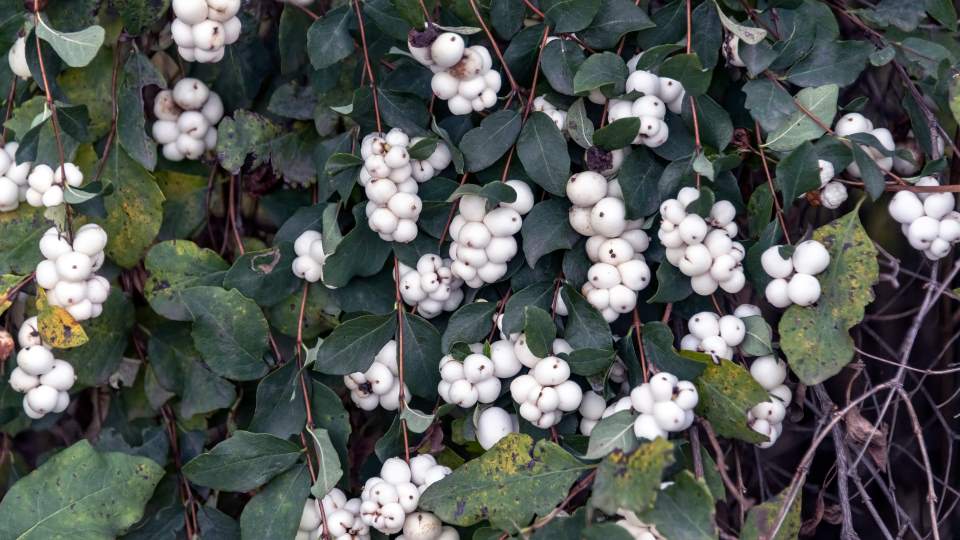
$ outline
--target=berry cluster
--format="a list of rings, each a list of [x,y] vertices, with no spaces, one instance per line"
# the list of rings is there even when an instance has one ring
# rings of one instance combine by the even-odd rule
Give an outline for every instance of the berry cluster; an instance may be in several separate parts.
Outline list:
[[[361,157],[365,161],[359,175],[359,184],[364,187],[367,198],[366,212],[369,227],[385,240],[406,243],[411,242],[418,235],[417,220],[422,209],[422,202],[418,195],[418,182],[425,182],[448,166],[452,158],[449,149],[442,143],[438,143],[432,155],[426,160],[419,161],[411,158],[407,148],[419,140],[411,140],[403,130],[395,128],[386,133],[374,132],[366,135],[361,142]]]
[[[855,112],[846,114],[837,121],[834,129],[837,136],[842,137],[860,133],[867,133],[874,136],[879,143],[887,151],[892,153],[895,149],[895,144],[891,132],[885,128],[875,128],[872,122],[861,114]],[[882,171],[889,172],[893,166],[893,157],[884,155],[883,151],[874,147],[866,145],[860,145],[864,151],[876,164]],[[853,177],[860,178],[861,172],[857,164],[853,162],[848,165],[846,171]]]
[[[513,380],[510,385],[510,393],[515,402],[519,404],[519,415],[541,429],[547,429],[559,423],[564,412],[572,412],[580,407],[583,396],[583,392],[577,383],[569,379],[571,373],[569,365],[565,360],[556,356],[548,356],[536,362],[528,374],[521,375]],[[554,354],[563,353],[555,347]]]
[[[445,311],[453,311],[459,306],[463,299],[462,280],[454,277],[450,267],[452,261],[435,254],[424,254],[418,261],[414,269],[401,263],[398,269],[399,279],[399,288],[402,299],[407,305],[416,306],[418,314],[428,319],[433,318]]]
[[[791,256],[784,257],[784,246],[773,246],[764,251],[761,257],[761,267],[773,279],[765,288],[765,296],[770,304],[778,308],[785,308],[792,304],[808,306],[816,302],[821,295],[821,287],[818,279],[814,276],[824,271],[830,263],[830,254],[820,242],[815,240],[807,240],[796,245]]]
[[[241,6],[240,0],[173,0],[172,7],[175,17],[170,27],[172,36],[177,45],[180,56],[188,62],[210,63],[219,62],[224,57],[225,47],[237,41],[241,32],[241,23],[237,15]]]
[[[786,411],[792,400],[792,392],[789,387],[784,384],[787,374],[787,368],[785,362],[771,355],[759,357],[751,364],[750,369],[751,376],[768,392],[770,399],[754,406],[747,414],[748,423],[753,430],[767,437],[769,441],[757,444],[761,448],[768,448],[774,444],[781,434]]]
[[[519,250],[514,235],[520,231],[522,226],[522,217],[532,209],[534,203],[532,191],[523,181],[510,180],[505,183],[515,190],[516,198],[513,203],[501,202],[493,210],[487,211],[487,199],[473,195],[465,195],[460,198],[458,212],[451,221],[449,231],[452,241],[449,250],[453,275],[461,279],[471,288],[480,288],[486,283],[493,283],[506,275],[508,263]]]
[[[831,162],[824,160],[818,160],[820,180],[821,185],[819,189],[820,201],[823,207],[830,209],[836,209],[845,202],[848,197],[848,192],[846,186],[841,182],[835,180],[835,168]]]
[[[21,201],[26,201],[27,192],[31,189],[28,183],[28,177],[32,166],[32,162],[17,163],[15,157],[19,145],[15,142],[9,142],[0,149],[0,212],[5,212],[15,210]],[[41,205],[43,198],[40,194]],[[62,187],[60,191],[62,199]]]
[[[601,395],[591,390],[585,393],[582,398],[578,411],[582,417],[579,424],[580,433],[586,436],[590,436],[593,430],[601,418],[603,418],[607,408],[606,402]],[[629,398],[626,398],[627,408],[629,408]]]
[[[688,320],[688,333],[680,340],[680,349],[685,350],[700,351],[717,358],[733,359],[734,349],[742,343],[746,334],[746,326],[740,318],[759,313],[751,311],[757,307],[746,304],[737,308],[734,314],[721,316],[715,313],[707,311],[696,313]]]
[[[634,432],[638,438],[651,440],[660,437],[667,438],[669,432],[677,432],[685,430],[691,426],[695,418],[693,410],[698,402],[698,393],[694,384],[688,381],[681,381],[675,376],[666,372],[661,372],[651,377],[650,382],[641,384],[630,392],[630,401],[633,409],[640,413],[634,423]]]
[[[734,221],[736,210],[730,201],[718,200],[713,204],[706,219],[694,213],[688,213],[688,207],[701,196],[699,190],[691,187],[684,187],[679,192],[676,199],[668,199],[660,205],[662,221],[657,235],[665,249],[665,258],[685,275],[690,277],[691,288],[698,294],[706,296],[714,293],[718,287],[729,293],[736,293],[744,288],[746,281],[742,263],[745,256],[745,250],[742,244],[733,240],[738,232],[738,227]]]
[[[676,80],[659,76],[643,70],[635,70],[628,76],[626,83],[626,91],[643,94],[635,100],[609,100],[608,119],[611,123],[623,118],[634,117],[640,119],[640,129],[633,143],[654,148],[661,146],[669,139],[669,129],[664,119],[668,109],[675,114],[680,114],[685,93],[681,84]]]
[[[522,366],[513,351],[513,344],[506,340],[501,340],[491,344],[489,355],[484,354],[484,344],[476,343],[470,345],[471,354],[465,357],[462,362],[449,355],[444,356],[440,361],[439,365],[441,380],[438,384],[438,393],[445,402],[455,404],[463,408],[469,408],[478,403],[491,403],[499,397],[501,386],[501,380],[514,376],[519,372]]]
[[[939,260],[948,254],[952,245],[960,241],[960,213],[955,211],[955,195],[948,192],[916,193],[908,191],[900,191],[894,195],[888,206],[889,213],[901,226],[902,231],[912,247],[923,252],[929,260]],[[935,186],[940,184],[934,177],[922,177],[915,184],[919,186]]]
[[[162,146],[162,152],[165,158],[171,161],[180,161],[184,159],[197,160],[207,151],[216,148],[218,135],[216,127],[224,113],[223,102],[218,94],[210,90],[206,84],[196,78],[184,78],[177,82],[173,89],[159,92],[154,101],[153,112],[157,119],[152,128],[153,139]]]
[[[344,383],[350,391],[351,400],[362,410],[373,411],[378,405],[387,410],[395,410],[399,409],[400,389],[400,383],[397,359],[397,344],[395,340],[389,340],[375,356],[372,365],[364,372],[355,372],[343,377]],[[410,398],[409,390],[404,383],[404,399],[407,403]]]
[[[25,394],[22,405],[25,412],[31,419],[38,419],[51,412],[58,413],[66,409],[70,401],[68,392],[75,382],[76,376],[72,365],[64,360],[56,359],[48,346],[44,344],[39,333],[37,316],[25,320],[18,333],[18,341],[21,348],[17,355],[17,367],[10,373],[9,382],[13,390]]]
[[[478,45],[467,47],[462,36],[452,32],[439,33],[437,27],[428,24],[423,31],[410,30],[408,37],[408,48],[412,56],[420,63],[431,69],[434,73],[431,83],[431,87],[435,96],[446,101],[450,112],[455,115],[464,115],[493,107],[497,101],[497,93],[501,87],[502,81],[499,72],[492,69],[492,57],[485,47]]]
[[[450,468],[437,463],[433,456],[426,454],[411,458],[409,464],[401,458],[389,458],[383,464],[379,476],[368,479],[364,485],[361,497],[361,509],[360,513],[363,523],[385,534],[395,534],[403,530],[407,515],[416,512],[420,496],[430,485],[442,479],[453,471]]]
[[[18,36],[14,43],[8,51],[8,63],[12,72],[17,76],[25,80],[32,77],[26,57],[26,36]]]
[[[48,229],[41,238],[39,244],[40,250],[45,259],[37,264],[35,275],[37,285],[45,290],[47,302],[51,305],[65,308],[75,320],[80,321],[98,317],[102,312],[102,306],[109,296],[110,284],[107,279],[94,273],[103,265],[105,256],[103,251],[107,243],[107,234],[99,225],[91,223],[80,227],[75,234],[72,245],[54,226]]]
[[[510,433],[514,433],[519,431],[519,424],[516,415],[509,414],[505,409],[495,406],[484,409],[477,420],[476,429],[476,434],[477,440],[481,447],[486,450],[491,448],[504,437]]]
[[[83,175],[79,168],[72,163],[64,163],[54,169],[45,164],[35,165],[27,178],[28,187],[23,194],[27,203],[35,207],[55,207],[63,204],[65,191],[68,187],[79,187],[83,182]],[[21,164],[20,167],[27,164]]]
[[[292,271],[296,276],[309,282],[314,283],[321,280],[323,276],[323,268],[326,257],[323,247],[322,235],[314,230],[306,230],[298,236],[294,243],[294,251],[297,256],[292,263]]]
[[[548,116],[562,133],[565,133],[565,128],[567,115],[567,111],[559,109],[547,100],[545,96],[539,96],[534,99],[533,106],[534,111],[542,112]]]
[[[643,220],[626,220],[626,210],[618,182],[614,180],[607,180],[602,174],[591,171],[584,171],[571,176],[566,185],[566,195],[573,204],[567,216],[573,229],[589,238],[585,246],[587,256],[592,263],[587,275],[588,279],[580,291],[590,303],[599,310],[607,322],[613,322],[622,314],[632,311],[636,305],[637,297],[636,292],[644,289],[650,284],[651,272],[642,254],[649,247],[649,237],[641,228]]]
[[[305,501],[297,534],[294,540],[320,540],[323,533],[323,518],[326,517],[326,526],[331,538],[335,540],[369,540],[370,536],[369,528],[360,517],[361,498],[347,499],[346,495],[338,488],[333,488],[319,502],[313,498],[309,498]]]

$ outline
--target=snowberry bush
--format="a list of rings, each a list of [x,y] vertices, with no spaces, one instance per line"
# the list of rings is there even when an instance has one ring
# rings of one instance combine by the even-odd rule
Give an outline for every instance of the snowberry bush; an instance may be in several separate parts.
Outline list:
[[[665,0],[175,0],[167,2],[32,0],[10,3],[0,28],[9,67],[0,74],[0,462],[0,538],[213,538],[323,540],[594,539],[957,538],[958,483],[955,468],[960,302],[958,129],[960,117],[960,31],[953,1]]]

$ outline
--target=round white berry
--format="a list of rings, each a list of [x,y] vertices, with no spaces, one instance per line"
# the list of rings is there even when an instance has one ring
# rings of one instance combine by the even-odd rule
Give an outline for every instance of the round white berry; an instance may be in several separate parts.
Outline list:
[[[514,431],[513,419],[505,410],[499,407],[491,407],[484,410],[479,417],[477,425],[477,439],[479,443],[484,449],[488,449],[492,447],[500,440],[508,434]]]
[[[765,296],[768,302],[775,307],[780,308],[784,308],[790,305],[791,302],[788,291],[789,282],[783,278],[777,278],[770,282],[765,289]]]
[[[764,251],[761,257],[761,265],[764,271],[770,276],[774,278],[787,278],[793,273],[794,269],[793,261],[789,258],[782,257],[780,250],[780,246],[772,246]]]
[[[824,271],[830,263],[830,256],[823,244],[815,240],[807,240],[797,245],[792,258],[792,264],[795,271],[804,274],[816,275]],[[785,277],[783,276],[774,276],[777,277]]]
[[[759,357],[751,364],[750,369],[751,376],[765,389],[768,391],[781,385],[787,377],[787,368],[785,363],[781,360],[771,355]]]
[[[625,218],[626,212],[625,206],[622,200],[611,197],[605,197],[597,202],[592,208],[590,216],[590,222],[591,226],[597,233],[611,238],[619,235],[625,230],[626,224]]]
[[[42,384],[26,392],[26,402],[30,407],[34,411],[41,414],[45,414],[53,411],[57,404],[58,398],[58,391],[52,387]]]
[[[808,274],[797,273],[790,279],[787,290],[790,301],[795,304],[802,306],[809,306],[819,299],[821,291],[820,283],[816,278]]]
[[[659,437],[666,439],[668,437],[668,433],[660,427],[658,423],[652,414],[640,414],[634,422],[634,432],[637,437],[642,440],[653,440]]]

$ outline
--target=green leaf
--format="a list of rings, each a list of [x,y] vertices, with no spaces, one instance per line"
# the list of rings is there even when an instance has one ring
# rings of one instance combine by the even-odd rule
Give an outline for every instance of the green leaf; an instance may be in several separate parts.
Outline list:
[[[556,288],[553,282],[538,282],[530,285],[513,294],[507,302],[503,312],[502,329],[505,334],[510,334],[522,332],[525,306],[536,306],[547,311],[551,309]]]
[[[745,325],[746,331],[745,337],[740,347],[744,354],[750,356],[761,356],[773,354],[772,339],[772,331],[769,325],[761,315],[752,315],[741,319]]]
[[[869,156],[859,144],[853,144],[851,147],[854,162],[860,170],[860,176],[864,183],[864,188],[873,200],[879,199],[883,194],[885,187],[884,175],[877,165],[875,160]]]
[[[550,193],[556,195],[563,195],[565,191],[565,186],[570,174],[570,162],[569,155],[566,149],[566,141],[552,120],[545,114],[541,112],[534,112],[529,117],[517,141],[516,151],[525,171],[537,184]]]
[[[593,141],[595,145],[606,150],[614,150],[623,148],[630,145],[637,135],[639,131],[641,122],[639,117],[629,117],[619,119],[595,131],[593,137]]]
[[[817,156],[810,142],[805,142],[783,157],[776,167],[776,183],[783,196],[784,205],[788,207],[793,204],[796,198],[807,192],[820,187],[819,168]]]
[[[765,144],[770,149],[783,152],[792,150],[806,141],[818,138],[826,132],[802,111],[798,110],[791,115],[778,129],[768,135]],[[819,119],[823,125],[828,126],[832,123],[837,111],[837,102],[839,91],[838,85],[831,84],[814,88],[805,88],[796,95],[796,100],[808,111]]]
[[[524,310],[524,334],[526,339],[526,343],[531,352],[538,357],[543,358],[551,354],[553,341],[556,337],[556,325],[548,312],[536,306],[526,306]]]
[[[583,98],[578,98],[570,107],[567,112],[565,129],[573,141],[583,148],[587,149],[593,146],[594,125],[587,115],[584,103]]]
[[[113,3],[119,13],[124,24],[124,30],[131,35],[137,35],[160,18],[170,4],[169,0],[118,0]]]
[[[570,205],[565,199],[553,198],[537,203],[523,221],[521,232],[523,243],[522,247],[527,264],[533,269],[542,256],[557,250],[569,250],[576,244],[580,237],[572,228],[569,223],[568,214]]]
[[[117,137],[120,145],[135,160],[147,170],[154,170],[157,160],[157,146],[151,137],[147,135],[145,117],[142,113],[144,106],[142,90],[149,85],[157,85],[163,88],[167,85],[162,75],[146,56],[140,53],[134,53],[128,58],[123,67],[121,83],[118,89],[118,108],[120,112],[117,119]]]
[[[278,246],[262,250],[246,252],[236,259],[224,277],[223,286],[227,289],[237,289],[242,294],[263,306],[269,306],[279,303],[292,293],[301,288],[302,281],[294,275],[291,266],[296,256],[291,242],[283,242]]]
[[[60,32],[50,27],[41,16],[36,31],[39,38],[48,42],[61,59],[70,67],[82,67],[88,65],[93,59],[104,42],[105,32],[104,28],[98,25],[91,26],[77,32]]]
[[[564,337],[574,349],[585,348],[612,349],[612,338],[609,326],[598,311],[570,285],[564,285],[561,292],[569,314],[567,318]]]
[[[270,434],[280,438],[285,438],[300,433],[304,428],[306,417],[299,370],[295,362],[287,361],[283,366],[265,376],[258,384],[256,394],[256,407],[248,429],[253,432]]]
[[[311,404],[315,426],[326,430],[338,453],[341,463],[348,463],[348,441],[351,431],[349,413],[345,410],[340,398],[332,389],[316,381],[312,381]]]
[[[331,155],[327,160],[324,166],[324,173],[332,176],[344,171],[361,167],[364,162],[360,157],[350,153],[343,152],[339,152]]]
[[[322,373],[334,375],[345,375],[356,372],[366,371],[372,363],[375,355],[393,336],[397,326],[396,313],[382,316],[363,316],[351,319],[337,327],[323,342],[320,346],[314,368]]]
[[[335,64],[351,55],[356,47],[348,30],[353,18],[353,9],[348,5],[333,10],[313,22],[307,32],[307,49],[310,61],[315,69],[322,69]]]
[[[182,298],[183,291],[194,286],[220,284],[229,266],[215,251],[200,247],[188,240],[171,240],[156,244],[148,252],[144,263],[148,276],[145,287],[144,293],[152,308],[159,314],[169,319],[183,321],[191,320]]]
[[[490,18],[493,26],[497,34],[504,39],[509,39],[520,29],[523,23],[525,8],[522,3],[518,3],[511,0],[492,0],[490,4]],[[417,15],[421,14],[421,10],[417,9]]]
[[[184,290],[181,294],[183,305],[194,322],[192,334],[195,346],[211,369],[220,376],[236,380],[251,380],[261,378],[268,370],[262,356],[268,351],[268,326],[263,314],[255,302],[245,297],[234,289],[228,291],[214,286],[199,286]]]
[[[500,110],[482,119],[480,126],[472,129],[463,135],[459,147],[464,156],[467,171],[474,172],[487,168],[494,163],[509,150],[516,140],[521,128],[521,117],[515,110]]]
[[[803,87],[819,87],[825,85],[847,86],[857,80],[864,68],[871,53],[875,50],[872,44],[862,41],[825,41],[818,41],[811,52],[791,67],[786,76],[789,82]]]
[[[616,359],[616,353],[612,350],[608,349],[580,348],[569,353],[560,355],[568,362],[571,372],[578,375],[587,376],[596,375],[606,372]]]
[[[601,6],[601,0],[541,0],[540,6],[546,17],[547,22],[553,27],[553,31],[559,33],[575,32],[586,28],[596,15]]]
[[[298,445],[271,435],[238,430],[225,440],[212,449],[197,456],[183,466],[182,473],[194,484],[219,490],[237,492],[245,492],[258,488],[280,473],[291,467],[299,458],[302,452]]]
[[[242,540],[257,540],[277,538],[292,538],[296,536],[305,501],[310,494],[310,478],[306,464],[299,464],[274,478],[244,506],[240,519],[241,535]]]
[[[752,407],[768,398],[766,391],[757,383],[746,369],[730,360],[722,359],[719,363],[709,362],[704,372],[693,381],[697,388],[700,397],[695,413],[709,420],[719,435],[755,443],[766,441],[765,437],[754,431],[747,424],[746,414]]]
[[[54,224],[44,216],[44,209],[31,207],[23,204],[14,212],[0,212],[0,228],[3,232],[0,236],[0,273],[10,273],[22,275],[27,275],[34,271],[36,266],[43,258],[39,248],[39,241],[43,234]]]
[[[435,399],[437,395],[437,385],[440,381],[439,370],[439,362],[442,356],[441,347],[441,336],[437,329],[428,321],[419,316],[412,314],[404,314],[402,319],[403,345],[405,372],[405,381],[414,395],[430,399]]]
[[[691,133],[699,126],[701,139],[704,145],[719,151],[725,150],[732,140],[734,132],[733,124],[729,113],[708,95],[702,95],[696,99],[698,122],[696,127],[694,124],[689,100],[685,100],[682,111],[684,121]]]
[[[630,452],[638,447],[639,442],[634,432],[634,424],[636,417],[630,409],[616,413],[600,420],[591,432],[587,451],[584,457],[588,459],[600,459],[615,451]]]
[[[645,354],[648,359],[660,369],[670,372],[683,380],[692,380],[701,375],[711,360],[709,356],[699,353],[692,353],[685,352],[681,354],[674,349],[674,336],[667,324],[657,321],[645,323],[642,327],[642,340]]]
[[[801,516],[801,493],[796,496],[787,513],[784,521],[776,535],[771,534],[781,507],[785,501],[785,492],[782,492],[773,498],[751,508],[748,512],[746,520],[743,525],[740,536],[741,540],[786,540],[797,538],[800,533],[802,523]]]
[[[253,166],[262,163],[269,154],[269,142],[277,137],[281,132],[279,126],[268,119],[255,113],[244,110],[238,110],[230,117],[223,118],[217,126],[218,138],[216,153],[221,166],[228,172],[232,174],[237,174],[246,162],[248,155],[254,155]]]
[[[852,360],[854,352],[854,343],[848,330],[862,321],[865,307],[875,298],[872,289],[878,278],[877,252],[855,210],[817,229],[812,237],[824,244],[831,257],[829,267],[818,276],[822,291],[819,301],[811,307],[792,306],[785,312],[779,324],[780,345],[792,370],[805,385],[817,384],[833,376]]]
[[[750,197],[747,207],[747,216],[748,230],[751,237],[758,237],[766,226],[770,221],[774,207],[772,194],[768,184],[760,184],[753,192]]]
[[[123,358],[135,320],[133,302],[117,287],[112,287],[108,299],[103,305],[103,310],[100,316],[85,322],[85,331],[89,339],[85,346],[60,352],[56,356],[68,361],[74,366],[78,383],[85,386],[94,386],[106,384],[111,376],[118,370]]]
[[[441,348],[443,353],[449,353],[453,345],[459,343],[470,344],[480,342],[489,334],[493,324],[493,317],[498,305],[494,302],[475,302],[462,306],[453,313],[448,322],[441,340]]]
[[[660,264],[656,272],[657,289],[653,296],[646,302],[651,303],[664,303],[677,302],[683,300],[691,295],[693,291],[690,283],[690,279],[679,271],[679,269],[671,264]]]
[[[714,504],[709,490],[703,480],[696,479],[690,471],[684,470],[673,477],[673,483],[658,493],[654,508],[643,512],[639,516],[644,523],[655,525],[658,533],[672,540],[705,540],[717,538],[717,530],[714,521]]]
[[[324,269],[323,283],[329,287],[342,287],[348,284],[353,277],[358,276],[368,277],[377,274],[382,268],[384,263],[391,252],[389,244],[380,239],[377,233],[373,232],[365,222],[360,222],[346,235],[333,253],[328,253]]]
[[[99,453],[85,439],[56,454],[10,488],[0,505],[0,537],[42,540],[71,536],[89,538],[116,538],[141,519],[146,504],[164,473],[164,469],[150,459],[112,452]]]
[[[768,79],[755,79],[746,82],[742,89],[746,97],[744,105],[750,112],[753,119],[757,121],[765,131],[772,132],[776,130],[794,113],[798,110],[791,95],[785,90]]]
[[[633,151],[624,158],[618,178],[627,212],[627,219],[640,219],[653,214],[658,210],[660,202],[658,184],[664,168],[646,149],[642,148]]]
[[[600,464],[593,488],[592,505],[610,515],[615,515],[622,509],[634,512],[640,512],[653,506],[658,497],[662,476],[666,467],[673,463],[673,445],[667,440],[659,438],[643,444],[631,451],[616,449],[606,456]]]
[[[516,531],[528,523],[537,515],[543,516],[564,499],[570,486],[587,467],[581,463],[555,443],[542,439],[535,444],[529,435],[513,433],[506,436],[479,458],[470,461],[427,489],[420,498],[420,508],[434,513],[445,522],[458,526],[469,526],[486,519],[495,527],[507,531]]]
[[[681,54],[668,58],[661,66],[659,75],[677,80],[682,84],[687,96],[699,96],[705,93],[710,84],[712,74],[712,70],[703,67],[697,54]]]
[[[541,64],[544,76],[555,91],[565,95],[574,95],[573,82],[576,71],[584,61],[585,57],[583,49],[572,40],[556,39],[548,43],[543,49]]]
[[[948,0],[925,0],[924,4],[929,15],[948,28],[953,31],[957,31],[957,13],[952,1]]]
[[[624,92],[626,79],[628,75],[628,70],[622,58],[610,52],[603,52],[588,56],[577,71],[574,78],[573,86],[575,95],[584,95],[595,89],[600,89],[609,95],[618,95]]]
[[[590,24],[586,29],[577,34],[591,48],[597,50],[614,48],[621,37],[628,33],[653,27],[654,23],[650,20],[645,11],[641,9],[630,0],[603,0],[599,11]]]
[[[307,428],[314,442],[314,449],[317,455],[317,478],[311,489],[312,495],[320,501],[337,483],[344,474],[336,451],[328,433],[326,429],[313,429]]]

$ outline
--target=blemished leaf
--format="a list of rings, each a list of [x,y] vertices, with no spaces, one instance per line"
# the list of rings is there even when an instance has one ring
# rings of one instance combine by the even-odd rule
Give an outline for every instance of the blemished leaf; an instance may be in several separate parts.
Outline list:
[[[242,294],[263,306],[271,306],[285,299],[288,295],[301,288],[302,280],[294,276],[291,266],[296,256],[291,242],[283,242],[279,246],[261,250],[248,252],[237,258],[224,277],[223,286],[228,289],[237,289]]]
[[[544,47],[541,60],[542,67],[544,76],[555,91],[565,95],[574,95],[573,84],[574,77],[577,70],[583,62],[586,56],[582,48],[572,40],[558,39],[550,42]]]
[[[338,326],[323,342],[320,346],[314,368],[322,373],[334,375],[345,375],[355,372],[365,372],[372,363],[375,355],[394,335],[397,324],[396,314],[381,316],[363,316],[352,319]]]
[[[201,248],[191,241],[183,240],[172,240],[157,244],[150,249],[145,259],[145,265],[148,275],[144,293],[152,308],[159,314],[169,319],[181,321],[192,320],[181,296],[187,288],[203,285],[220,285],[229,266],[212,250]]]
[[[714,3],[721,22],[726,29],[736,36],[743,42],[750,45],[755,45],[765,39],[767,34],[765,29],[742,25],[731,19],[724,14],[718,3]]]
[[[440,381],[439,370],[439,362],[442,356],[441,349],[441,336],[438,330],[428,321],[417,315],[411,314],[404,314],[402,320],[403,347],[405,371],[405,381],[414,395],[434,400],[437,394],[437,385]]]
[[[578,98],[570,107],[567,112],[566,123],[565,128],[571,139],[583,148],[587,149],[593,146],[593,140],[594,127],[592,122],[587,115],[584,103],[583,98]]]
[[[582,63],[575,75],[573,85],[575,95],[584,95],[595,89],[600,89],[610,95],[617,95],[623,93],[628,72],[626,65],[623,59],[609,51],[591,55]]]
[[[267,371],[267,366],[263,358],[268,349],[268,326],[263,314],[255,302],[245,297],[235,289],[229,290],[211,286],[199,286],[184,290],[181,294],[183,305],[193,321],[192,334],[195,346],[211,369],[220,376],[236,380],[251,380],[261,378]]]
[[[593,506],[610,515],[614,515],[622,509],[634,512],[640,512],[652,506],[657,498],[664,469],[673,463],[673,445],[667,440],[659,437],[652,441],[645,442],[632,451],[617,449],[609,453],[599,465],[591,502]]]
[[[820,187],[819,169],[817,157],[812,145],[808,142],[804,142],[780,160],[776,168],[776,183],[783,196],[784,206],[793,205],[794,200],[802,194]]]
[[[749,510],[740,535],[742,540],[787,540],[798,537],[802,525],[801,516],[801,508],[802,494],[798,493],[788,511],[784,521],[776,535],[771,534],[781,507],[784,502],[785,492],[782,492],[775,497],[753,507]]]
[[[67,349],[82,346],[90,340],[84,329],[64,307],[49,305],[43,288],[38,288],[36,303],[38,322],[38,330],[43,341],[56,348]]]
[[[659,368],[675,375],[682,380],[692,380],[701,375],[710,361],[710,356],[700,353],[690,352],[678,353],[674,347],[674,336],[667,324],[657,321],[645,323],[642,328],[642,339],[645,353],[648,359]]]
[[[555,443],[541,439],[534,445],[532,438],[524,434],[508,434],[482,456],[467,463],[442,480],[430,486],[419,499],[421,509],[433,512],[445,522],[460,526],[469,526],[486,519],[495,527],[509,531],[515,531],[526,524],[536,515],[543,516],[564,498],[570,486],[587,467]]]
[[[591,432],[587,451],[584,457],[588,459],[600,459],[615,451],[630,452],[639,446],[639,442],[634,432],[634,422],[636,418],[632,411],[627,410],[618,412],[600,420]]]
[[[238,110],[233,116],[222,119],[217,127],[218,135],[217,139],[216,154],[221,166],[228,172],[232,174],[237,174],[250,154],[254,157],[253,164],[260,164],[269,154],[269,142],[278,137],[281,128],[267,118],[252,112],[244,110]]]
[[[348,5],[334,9],[312,23],[307,33],[307,50],[311,63],[315,69],[322,69],[337,63],[353,53],[355,47],[354,42],[348,31],[354,15],[352,7]]]
[[[548,22],[555,32],[562,33],[575,32],[586,28],[591,22],[601,7],[601,0],[541,0],[540,4]]]
[[[268,538],[294,538],[297,532],[305,501],[310,494],[310,478],[306,464],[298,464],[274,478],[260,491],[256,494],[244,508],[240,517],[241,536],[242,540],[258,540]]]
[[[785,312],[779,324],[780,345],[792,370],[804,384],[811,385],[819,383],[836,374],[852,360],[855,346],[848,330],[863,319],[865,306],[874,300],[873,285],[877,282],[879,273],[876,248],[862,225],[856,210],[855,210],[815,230],[813,238],[823,244],[830,254],[831,260],[826,270],[817,276],[821,284],[821,296],[816,304],[808,307],[792,306]]]
[[[163,468],[150,459],[116,452],[99,453],[84,439],[58,452],[36,470],[18,482],[8,491],[0,505],[0,537],[39,540],[82,534],[89,538],[115,538],[141,519],[146,504],[164,473]]]
[[[493,302],[475,302],[461,306],[451,315],[441,339],[442,353],[449,353],[453,345],[460,343],[470,344],[482,341],[490,332],[493,324],[493,316],[497,309],[497,304]]]
[[[748,356],[761,356],[768,355],[773,353],[772,340],[772,331],[768,323],[759,315],[752,315],[741,319],[745,325],[746,331],[744,339],[740,346],[741,350]]]
[[[36,266],[43,258],[38,246],[40,238],[54,223],[45,217],[43,208],[37,208],[21,205],[16,212],[0,212],[0,229],[3,233],[0,237],[0,272],[26,275],[34,271]]]
[[[524,334],[527,346],[534,355],[538,357],[543,358],[550,355],[552,348],[552,343],[556,335],[556,325],[548,312],[536,306],[527,306],[524,310]]]
[[[133,303],[119,287],[113,286],[100,316],[84,322],[84,331],[90,339],[84,346],[58,353],[58,357],[68,361],[74,366],[78,383],[87,386],[105,385],[120,366],[135,320]]]
[[[482,120],[480,125],[464,134],[458,147],[464,156],[467,171],[474,172],[487,168],[503,156],[515,142],[521,130],[521,117],[515,110],[501,110],[488,116]]]
[[[588,27],[577,34],[588,45],[597,50],[615,47],[620,38],[628,33],[653,27],[654,23],[650,20],[645,11],[629,0],[602,0],[599,11]]]
[[[645,523],[655,525],[658,532],[668,538],[685,540],[712,539],[718,537],[714,517],[715,512],[713,500],[708,487],[702,479],[695,478],[692,472],[684,470],[673,476],[673,483],[659,492],[654,507],[637,515]]]
[[[537,203],[523,221],[521,232],[523,243],[522,247],[527,264],[533,269],[542,256],[557,250],[572,248],[580,238],[570,225],[568,217],[569,203],[565,199],[553,198]]]
[[[664,168],[644,147],[633,151],[625,157],[618,175],[618,182],[622,192],[628,219],[640,219],[655,213],[660,206],[659,188],[658,184]]]
[[[696,414],[709,420],[718,434],[724,437],[730,437],[754,443],[766,441],[766,437],[752,430],[747,424],[747,413],[752,407],[768,398],[766,391],[761,387],[745,368],[727,359],[721,359],[718,364],[712,361],[708,362],[705,370],[693,381],[697,388],[699,396]]]
[[[570,160],[566,148],[566,143],[558,128],[548,116],[541,112],[533,112],[528,119],[517,141],[516,151],[525,171],[537,184],[551,194],[560,195],[565,194],[565,185],[570,174]]]
[[[630,145],[637,135],[639,131],[641,123],[640,118],[633,117],[619,119],[595,131],[593,135],[593,141],[595,145],[606,150],[614,150],[623,148]]]
[[[825,130],[801,110],[797,110],[776,130],[767,136],[765,146],[776,151],[790,151],[806,141],[818,138],[825,133]],[[832,123],[837,111],[837,101],[839,93],[838,85],[831,84],[814,88],[805,88],[796,95],[796,99],[806,110],[819,119],[824,126],[828,126]]]
[[[314,442],[314,449],[317,455],[317,478],[310,491],[317,500],[322,499],[339,481],[343,474],[339,458],[328,432],[324,429],[307,429]]]
[[[36,29],[37,35],[41,39],[49,43],[59,56],[69,67],[83,67],[91,62],[104,42],[105,29],[97,24],[76,32],[60,32],[50,27],[43,17],[40,16],[38,25]]]
[[[560,293],[569,313],[564,333],[564,337],[574,349],[585,348],[608,349],[612,348],[612,338],[609,326],[598,311],[581,295],[569,285],[564,285]]]
[[[258,488],[275,476],[291,467],[300,457],[303,451],[298,445],[268,434],[254,433],[240,430],[235,432],[228,438],[209,451],[199,455],[183,466],[183,474],[194,484],[224,491],[245,492]]]

